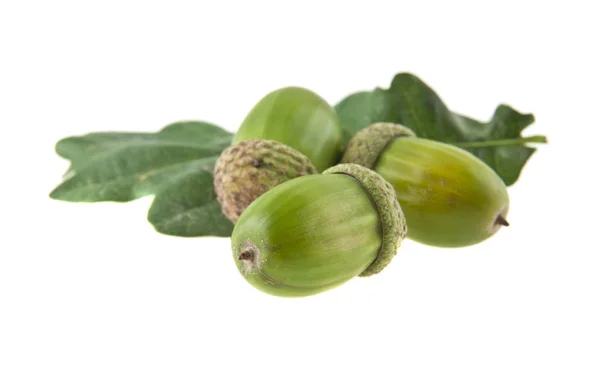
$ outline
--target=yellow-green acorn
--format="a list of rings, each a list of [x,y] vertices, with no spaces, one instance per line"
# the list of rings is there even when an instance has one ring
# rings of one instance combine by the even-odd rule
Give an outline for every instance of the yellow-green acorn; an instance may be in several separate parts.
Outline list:
[[[342,163],[356,163],[374,170],[393,186],[406,218],[409,229],[408,238],[427,245],[442,247],[464,247],[479,243],[494,235],[502,226],[508,226],[507,217],[509,206],[509,197],[504,182],[488,165],[467,151],[452,145],[436,141],[418,138],[413,131],[401,125],[389,123],[375,123],[357,133],[348,145],[341,160]]]
[[[291,147],[307,156],[316,168],[320,172],[336,164],[340,158],[343,151],[343,135],[340,121],[335,111],[325,100],[315,93],[307,89],[299,87],[286,87],[274,91],[266,95],[252,108],[243,121],[233,139],[233,144],[249,139],[262,139],[278,141]]]
[[[403,213],[396,199],[392,186],[376,173],[362,166],[351,164],[341,164],[330,168],[322,173],[295,178],[275,187],[259,197],[243,212],[235,226],[231,238],[233,257],[239,271],[248,282],[256,288],[271,295],[283,297],[304,297],[327,291],[344,283],[357,276],[369,276],[381,272],[395,256],[407,230]]]
[[[232,145],[223,151],[216,162],[214,172],[214,189],[223,214],[234,223],[249,204],[265,192],[284,182],[297,177],[317,173],[316,169],[306,156],[288,146],[276,141],[268,140],[249,139]]]

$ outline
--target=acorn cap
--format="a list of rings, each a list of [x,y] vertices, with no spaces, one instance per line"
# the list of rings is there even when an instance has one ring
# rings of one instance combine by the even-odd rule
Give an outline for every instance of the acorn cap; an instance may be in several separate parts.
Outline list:
[[[223,151],[216,162],[214,173],[214,188],[223,213],[230,220],[235,223],[248,205],[265,192],[286,181],[303,175],[316,174],[317,170],[307,156],[284,144],[273,140],[250,139],[236,143]]]
[[[345,164],[339,164],[324,171],[323,174],[346,174],[356,179],[370,196],[375,204],[380,217],[382,229],[382,244],[378,255],[368,268],[363,271],[359,276],[364,277],[370,276],[381,272],[391,261],[396,254],[401,244],[407,233],[407,227],[404,214],[397,200],[395,192],[392,186],[379,175],[373,171],[361,165],[347,163]]]
[[[389,143],[390,144],[395,138],[402,137],[416,137],[416,135],[411,129],[399,124],[384,122],[377,122],[357,132],[349,142],[340,162],[341,163],[352,163],[361,165],[370,169],[374,168],[379,157]]]

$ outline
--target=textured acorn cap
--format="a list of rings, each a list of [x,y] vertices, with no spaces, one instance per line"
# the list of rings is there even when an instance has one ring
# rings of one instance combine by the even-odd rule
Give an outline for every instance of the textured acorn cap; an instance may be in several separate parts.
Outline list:
[[[265,192],[286,181],[304,175],[314,174],[318,173],[308,157],[288,146],[279,142],[271,140],[249,139],[237,143],[224,150],[219,157],[215,165],[214,178],[214,188],[223,213],[229,219],[235,223],[248,205]]]
[[[370,196],[377,208],[379,214],[382,227],[382,244],[378,255],[368,268],[358,276],[365,277],[380,273],[391,261],[396,254],[401,244],[407,233],[407,227],[404,214],[397,200],[395,192],[392,186],[379,175],[375,172],[363,166],[355,164],[339,164],[324,171],[323,174],[346,174],[356,179]]]
[[[374,168],[381,154],[388,144],[390,144],[395,138],[402,137],[416,137],[416,135],[411,129],[399,124],[384,122],[377,122],[357,132],[349,142],[343,155],[340,163],[352,163],[361,165],[370,169]]]

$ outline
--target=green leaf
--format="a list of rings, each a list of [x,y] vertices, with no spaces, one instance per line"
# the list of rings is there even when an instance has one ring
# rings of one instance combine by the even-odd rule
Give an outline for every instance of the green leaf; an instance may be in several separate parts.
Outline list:
[[[374,122],[390,122],[402,124],[412,129],[419,137],[449,143],[461,147],[477,156],[495,170],[508,187],[516,182],[524,166],[536,149],[525,144],[530,143],[546,143],[546,138],[542,136],[522,138],[522,131],[534,122],[534,116],[530,114],[523,114],[504,104],[499,105],[490,121],[483,122],[452,112],[443,102],[436,92],[412,73],[399,73],[393,79],[389,89],[377,88],[370,92],[361,91],[348,96],[335,106],[345,131],[347,141],[359,130]]]
[[[192,172],[172,183],[158,192],[149,210],[147,218],[157,231],[169,235],[187,237],[206,236],[229,237],[233,229],[233,224],[222,214],[220,205],[217,201],[213,186],[213,177],[211,173],[204,171]]]
[[[186,237],[199,236],[230,237],[234,225],[222,214],[214,192],[212,172],[215,162],[222,151],[231,144],[232,134],[214,125],[203,122],[186,121],[171,124],[156,133],[98,132],[61,139],[56,146],[56,152],[62,157],[71,161],[69,170],[60,185],[51,192],[50,197],[54,199],[73,202],[100,202],[105,201],[126,202],[148,195],[156,195],[146,217],[158,232],[169,235]]]
[[[54,199],[73,202],[99,202],[103,201],[126,202],[145,196],[154,194],[164,186],[203,171],[212,172],[215,162],[219,155],[231,142],[232,134],[210,123],[189,121],[175,123],[167,126],[157,133],[134,133],[110,132],[92,133],[82,136],[70,137],[60,140],[56,146],[56,152],[61,156],[71,161],[70,168],[62,183],[51,192],[50,197]]]
[[[347,97],[335,106],[335,109],[340,118],[343,127],[344,137],[344,145],[348,143],[357,132],[373,123],[383,121],[390,121],[394,119],[393,110],[391,100],[387,91],[378,88],[371,92],[361,92],[355,93]]]

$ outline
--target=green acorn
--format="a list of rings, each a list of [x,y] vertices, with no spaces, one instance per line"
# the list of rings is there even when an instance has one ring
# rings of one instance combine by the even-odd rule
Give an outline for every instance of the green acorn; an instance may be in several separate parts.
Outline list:
[[[270,140],[249,139],[232,145],[223,151],[216,162],[214,173],[214,189],[223,213],[230,220],[235,223],[247,206],[265,192],[284,182],[297,177],[317,173],[316,169],[306,156],[284,144]]]
[[[291,147],[307,156],[316,168],[320,172],[336,164],[343,152],[342,131],[340,120],[335,111],[326,101],[312,91],[299,87],[286,87],[274,91],[266,95],[253,107],[244,120],[233,138],[233,144],[249,139],[262,139],[278,141]]]
[[[406,234],[407,229],[403,213],[396,199],[392,186],[376,173],[359,165],[341,164],[328,169],[321,174],[309,175],[290,180],[270,190],[259,197],[243,212],[234,228],[231,238],[233,257],[239,271],[250,284],[263,292],[280,297],[303,297],[323,292],[338,286],[357,276],[365,277],[379,273],[391,262]]]
[[[509,206],[509,197],[505,185],[500,177],[485,163],[467,151],[451,145],[436,141],[418,138],[413,131],[401,125],[389,123],[375,123],[357,133],[348,145],[341,161],[343,163],[356,163],[374,170],[393,186],[406,218],[409,229],[408,238],[427,245],[442,247],[464,247],[479,243],[494,235],[502,226],[508,226],[507,217]]]

